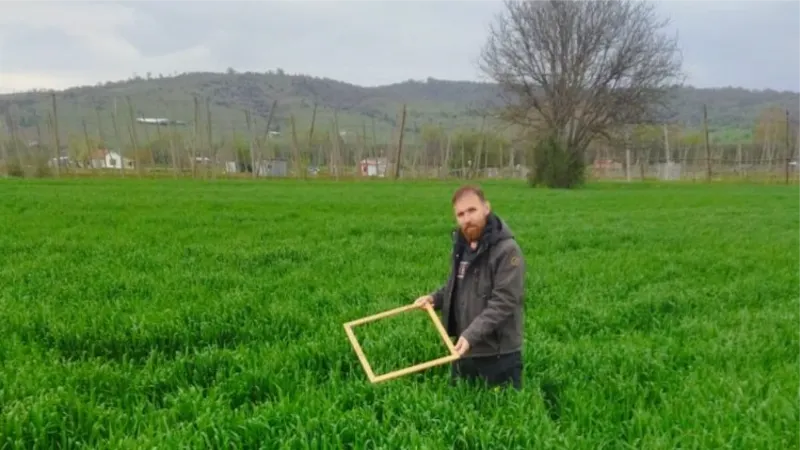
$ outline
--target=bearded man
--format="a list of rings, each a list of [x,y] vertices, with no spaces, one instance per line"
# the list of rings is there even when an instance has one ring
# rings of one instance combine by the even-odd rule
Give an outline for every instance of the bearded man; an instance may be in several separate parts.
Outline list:
[[[525,265],[521,249],[508,225],[493,212],[482,190],[475,186],[463,186],[453,194],[452,203],[458,227],[453,233],[452,266],[447,282],[439,289],[414,301],[417,306],[441,312],[442,323],[450,336],[459,336],[455,348],[462,357],[453,363],[451,373],[454,384],[461,378],[491,387],[512,385],[516,390],[521,388],[522,368],[522,350],[524,342],[524,285]]]

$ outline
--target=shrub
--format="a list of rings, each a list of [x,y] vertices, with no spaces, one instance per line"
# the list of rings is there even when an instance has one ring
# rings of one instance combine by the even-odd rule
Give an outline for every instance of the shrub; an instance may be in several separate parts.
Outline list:
[[[552,188],[573,188],[583,185],[585,178],[585,163],[581,154],[573,149],[568,148],[555,137],[551,136],[538,142],[531,150],[531,158],[533,162],[528,177],[528,181],[531,186],[544,186]]]

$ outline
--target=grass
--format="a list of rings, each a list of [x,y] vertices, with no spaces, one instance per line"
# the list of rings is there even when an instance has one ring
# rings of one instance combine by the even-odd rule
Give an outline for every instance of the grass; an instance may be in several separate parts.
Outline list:
[[[488,392],[448,385],[448,366],[370,386],[341,326],[344,322],[403,305],[437,286],[447,274],[452,183],[140,180],[130,179],[0,180],[0,405],[0,448],[172,448],[177,446],[240,448],[562,448],[566,449],[791,448],[798,447],[798,233],[800,211],[796,186],[605,184],[573,192],[533,190],[514,182],[485,183],[494,208],[512,225],[528,260],[524,391]],[[420,310],[355,328],[377,374],[447,354],[429,321]]]

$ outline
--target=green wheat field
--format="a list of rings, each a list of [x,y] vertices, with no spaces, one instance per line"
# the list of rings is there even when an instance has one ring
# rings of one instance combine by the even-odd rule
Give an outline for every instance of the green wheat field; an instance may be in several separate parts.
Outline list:
[[[467,386],[449,386],[447,365],[375,385],[369,383],[341,325],[345,322],[404,305],[438,286],[447,277],[452,217],[450,198],[456,182],[183,180],[125,179],[0,180],[0,449],[104,448],[423,449],[791,449],[800,446],[798,295],[800,209],[797,186],[754,186],[730,184],[596,184],[574,192],[529,189],[521,180],[483,183],[495,211],[510,223],[527,258],[525,375],[523,391],[485,391]],[[447,354],[425,312],[417,309],[355,329],[377,375]]]

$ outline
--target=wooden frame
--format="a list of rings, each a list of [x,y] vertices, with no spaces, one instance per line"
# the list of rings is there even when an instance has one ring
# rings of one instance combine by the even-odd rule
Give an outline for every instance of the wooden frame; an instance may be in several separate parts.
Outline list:
[[[397,308],[348,322],[344,324],[344,328],[350,341],[352,346],[362,365],[370,382],[377,383],[420,371],[440,365],[452,362],[460,358],[460,356],[456,350],[441,322],[435,313],[432,307],[422,307],[426,310],[442,338],[450,353],[449,355],[401,369],[393,371],[380,375],[375,375],[352,329],[355,326],[370,322],[402,313],[407,311],[422,308],[419,306],[412,304],[407,306]]]

